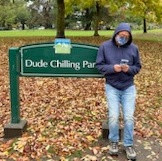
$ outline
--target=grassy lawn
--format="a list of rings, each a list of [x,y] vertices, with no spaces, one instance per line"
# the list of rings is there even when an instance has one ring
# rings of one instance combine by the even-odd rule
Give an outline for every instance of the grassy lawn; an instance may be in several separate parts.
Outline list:
[[[0,37],[30,37],[35,36],[33,37],[40,36],[45,36],[43,37],[50,36],[56,36],[56,30],[13,30],[9,31],[0,31]],[[162,29],[158,29],[154,30],[148,30],[148,33],[144,35],[142,30],[133,30],[133,32],[132,32],[135,39],[145,40],[156,41],[162,41]],[[66,30],[65,33],[66,36],[93,36],[94,31],[90,31],[72,30]],[[100,31],[99,32],[100,36],[102,36],[111,37],[114,31],[112,30],[102,30]]]

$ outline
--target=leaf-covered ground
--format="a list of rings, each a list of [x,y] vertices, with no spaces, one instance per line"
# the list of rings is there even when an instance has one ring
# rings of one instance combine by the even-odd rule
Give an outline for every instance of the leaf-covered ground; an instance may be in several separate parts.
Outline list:
[[[20,78],[20,94],[21,118],[28,121],[28,126],[26,131],[21,138],[16,138],[9,140],[3,140],[3,128],[10,120],[10,108],[8,60],[8,49],[13,46],[20,46],[31,43],[40,42],[52,41],[54,38],[41,38],[0,38],[0,108],[1,109],[0,116],[0,159],[3,160],[8,159],[28,161],[33,159],[40,160],[45,157],[48,158],[53,158],[50,160],[66,160],[66,158],[74,156],[75,160],[114,160],[109,156],[103,156],[102,159],[96,154],[108,151],[108,146],[101,147],[93,144],[98,141],[101,137],[102,120],[107,119],[107,108],[104,90],[104,79],[80,78],[23,78],[25,77]],[[135,119],[136,123],[135,128],[135,136],[146,139],[150,138],[158,141],[160,146],[162,141],[162,57],[162,43],[136,41],[136,43],[139,47],[143,67],[140,73],[135,78],[135,83],[137,87],[138,93],[136,108]],[[76,38],[71,37],[72,41],[98,45],[105,41],[105,37],[96,38],[92,37],[83,38],[75,37]],[[90,155],[82,156],[83,151],[88,148],[92,152],[93,156]],[[150,153],[147,160],[154,156],[154,152]],[[146,142],[146,146],[149,148],[149,143]],[[88,159],[85,157],[91,157]]]

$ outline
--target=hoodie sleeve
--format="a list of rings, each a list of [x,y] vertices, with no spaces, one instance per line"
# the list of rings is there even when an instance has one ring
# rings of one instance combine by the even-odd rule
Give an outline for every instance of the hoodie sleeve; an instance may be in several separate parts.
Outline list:
[[[104,53],[104,46],[102,46],[104,45],[100,46],[100,48],[99,48],[96,60],[96,67],[101,74],[106,75],[110,74],[115,73],[114,68],[114,67],[115,66],[106,64]]]
[[[136,57],[134,57],[134,64],[133,65],[129,67],[128,74],[133,75],[133,76],[137,74],[140,70],[141,68],[141,64],[139,54],[138,48],[136,48]]]

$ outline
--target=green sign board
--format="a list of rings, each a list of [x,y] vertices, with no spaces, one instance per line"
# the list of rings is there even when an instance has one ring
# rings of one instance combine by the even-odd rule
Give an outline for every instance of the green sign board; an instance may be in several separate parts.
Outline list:
[[[103,77],[98,71],[95,67],[96,58],[98,50],[98,47],[96,46],[84,44],[71,43],[69,40],[63,39],[58,39],[53,43],[49,43],[35,44],[19,47],[21,48],[10,48],[9,53],[9,58],[10,80],[10,87],[11,109],[11,123],[7,124],[4,129],[4,133],[6,138],[13,137],[21,135],[23,131],[27,124],[27,120],[20,120],[20,112],[19,89],[19,76],[30,76],[34,77],[39,76],[46,77],[44,76],[59,77]]]
[[[101,76],[95,67],[96,55],[98,50],[98,46],[94,46],[79,44],[71,44],[71,52],[67,54],[68,53],[55,53],[56,49],[54,44],[36,44],[38,45],[25,46],[20,48],[21,60],[21,69],[20,74],[23,76],[40,76],[71,77],[101,77]]]

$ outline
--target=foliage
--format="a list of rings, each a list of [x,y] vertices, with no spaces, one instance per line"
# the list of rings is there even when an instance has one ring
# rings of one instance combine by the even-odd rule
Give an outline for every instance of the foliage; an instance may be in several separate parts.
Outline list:
[[[130,22],[140,27],[144,18],[149,22],[157,24],[162,24],[162,0],[130,0],[132,1],[124,0],[108,0],[110,1],[104,0],[65,0],[65,20],[66,18],[65,24],[66,28],[75,29],[83,29],[87,30],[94,29],[109,29],[117,25],[120,21]],[[54,28],[56,25],[56,18],[59,16],[56,16],[57,9],[56,0],[0,0],[0,25],[1,29],[5,29],[20,28],[21,26],[23,30],[25,25],[28,28],[37,28],[43,26],[46,28]]]
[[[9,6],[7,2],[3,2],[3,3],[1,2],[2,5],[0,5],[0,26],[4,27],[6,29],[11,29],[14,22],[15,22],[15,17],[16,19],[14,7],[11,3]]]
[[[31,18],[29,22],[30,28],[32,28],[38,26],[43,26],[47,29],[48,28],[52,28],[53,25],[55,20],[54,19],[55,14],[54,13],[54,9],[55,3],[53,1],[47,0],[46,1],[42,0],[35,0],[34,2],[29,5],[29,9],[31,13]]]
[[[7,0],[9,1],[0,0],[0,22],[0,26],[1,26],[8,29],[16,28],[20,26],[19,23],[21,24],[23,30],[25,25],[26,25],[33,28],[33,27],[38,26],[36,27],[43,26],[46,28],[52,28],[55,20],[54,21],[55,14],[54,10],[55,4],[55,0],[34,0],[29,2],[28,0],[27,1],[23,0],[17,0],[13,1]]]
[[[26,29],[25,28],[25,24],[27,24],[27,20],[28,22],[30,18],[30,14],[28,9],[27,8],[26,4],[22,1],[20,1],[20,2],[15,4],[16,16],[15,21],[16,23],[20,23],[21,25],[22,30]]]
[[[6,5],[10,3],[10,0],[0,0],[0,6],[2,6]]]
[[[94,35],[98,36],[99,35],[98,33],[99,25],[101,22],[103,26],[104,15],[105,16],[110,17],[108,11],[108,1],[102,0],[87,0],[86,2],[82,0],[73,1],[65,0],[67,8],[68,11],[71,12],[73,11],[72,4],[74,4],[79,8],[81,12],[80,12],[83,18],[82,19],[83,24],[82,25],[85,30],[93,28],[95,31]]]
[[[132,2],[131,0],[128,7],[132,14],[137,16],[141,18],[142,19],[147,19],[148,22],[162,22],[162,1],[160,0],[133,0]]]

